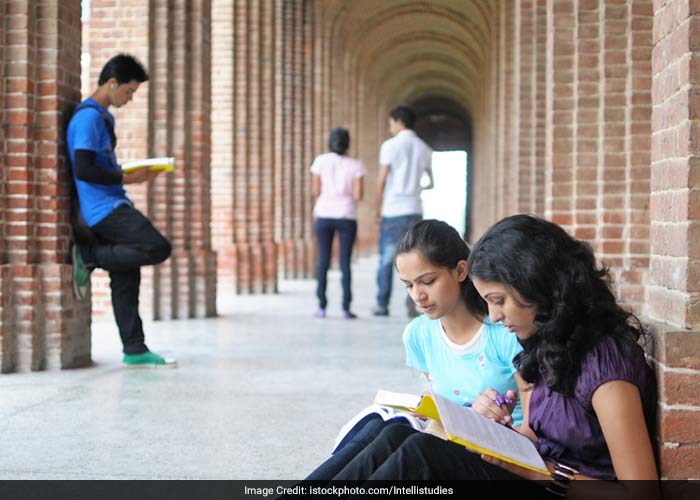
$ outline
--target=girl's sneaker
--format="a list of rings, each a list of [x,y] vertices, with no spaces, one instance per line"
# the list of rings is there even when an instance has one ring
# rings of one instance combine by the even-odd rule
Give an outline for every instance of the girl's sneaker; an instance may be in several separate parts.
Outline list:
[[[325,309],[319,309],[314,313],[314,317],[322,319],[326,317],[326,313]]]
[[[353,313],[352,312],[345,310],[347,311],[343,311],[343,318],[346,319],[355,319],[358,317]]]

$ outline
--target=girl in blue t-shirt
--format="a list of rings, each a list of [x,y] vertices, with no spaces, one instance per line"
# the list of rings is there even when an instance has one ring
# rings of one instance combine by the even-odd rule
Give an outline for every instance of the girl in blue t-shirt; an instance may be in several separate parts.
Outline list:
[[[404,331],[403,339],[407,355],[407,365],[422,372],[430,383],[433,392],[469,407],[479,393],[490,389],[516,401],[518,375],[511,361],[522,349],[514,336],[502,325],[490,322],[486,315],[486,305],[467,276],[468,247],[457,231],[444,222],[436,220],[422,220],[404,233],[397,244],[395,263],[400,278],[405,285],[411,298],[424,314],[411,322]],[[334,477],[388,425],[406,425],[403,419],[393,419],[386,422],[376,414],[360,421],[347,435],[329,458],[308,476],[306,480],[326,480]],[[507,423],[519,426],[522,414],[518,402]]]

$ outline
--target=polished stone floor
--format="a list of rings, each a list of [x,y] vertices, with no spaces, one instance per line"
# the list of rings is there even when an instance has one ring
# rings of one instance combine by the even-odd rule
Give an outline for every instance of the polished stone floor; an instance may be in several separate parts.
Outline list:
[[[329,272],[329,316],[323,320],[311,318],[316,304],[314,296],[315,281],[281,281],[279,294],[271,296],[237,296],[221,291],[218,318],[145,323],[147,341],[152,350],[178,358],[178,369],[136,370],[122,368],[117,329],[110,321],[93,324],[93,367],[79,370],[0,375],[0,415],[3,449],[0,460],[0,479],[301,479],[327,455],[340,427],[358,411],[369,404],[378,388],[418,393],[424,384],[404,364],[401,336],[406,321],[402,287],[396,279],[390,318],[373,318],[369,313],[376,290],[374,279],[376,258],[363,258],[353,264],[354,309],[360,318],[351,322],[340,318],[340,280],[338,271]]]

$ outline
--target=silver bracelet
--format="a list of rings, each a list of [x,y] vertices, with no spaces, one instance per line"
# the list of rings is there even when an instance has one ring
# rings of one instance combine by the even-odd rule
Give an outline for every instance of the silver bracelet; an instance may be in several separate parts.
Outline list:
[[[561,498],[566,498],[571,481],[574,480],[574,475],[580,473],[575,469],[565,464],[554,462],[554,471],[551,473],[552,481],[545,486],[545,490]]]

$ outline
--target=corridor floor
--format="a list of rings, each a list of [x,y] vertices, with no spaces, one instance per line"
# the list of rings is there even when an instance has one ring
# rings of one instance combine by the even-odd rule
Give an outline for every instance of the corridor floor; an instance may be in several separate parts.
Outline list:
[[[369,404],[378,388],[417,393],[424,387],[418,376],[405,366],[401,336],[406,321],[403,288],[396,277],[390,318],[374,318],[369,313],[376,291],[374,277],[377,258],[363,258],[353,264],[354,309],[360,318],[353,321],[340,319],[340,280],[338,271],[329,272],[329,317],[323,320],[314,319],[314,280],[281,281],[279,295],[236,296],[220,291],[218,318],[145,323],[147,342],[152,350],[178,358],[178,369],[136,370],[122,368],[117,330],[111,321],[93,324],[93,367],[75,370],[0,375],[0,416],[3,444],[0,479],[301,479],[327,455],[341,426],[356,413]]]

